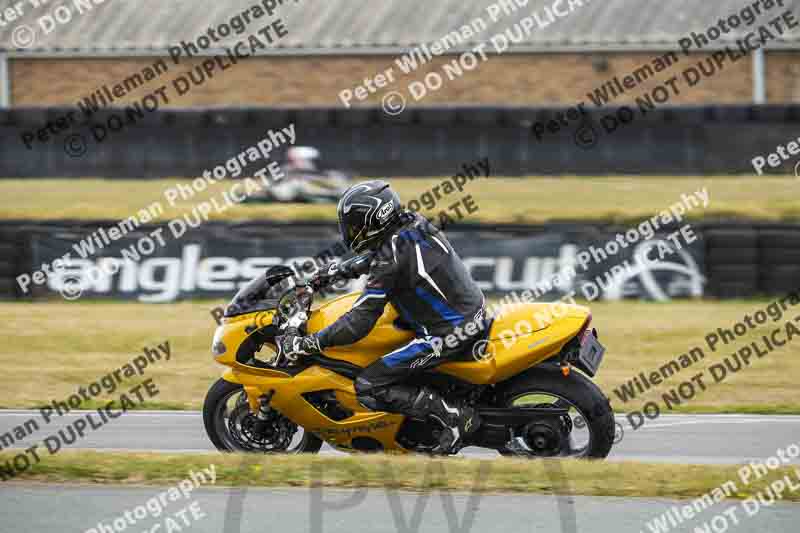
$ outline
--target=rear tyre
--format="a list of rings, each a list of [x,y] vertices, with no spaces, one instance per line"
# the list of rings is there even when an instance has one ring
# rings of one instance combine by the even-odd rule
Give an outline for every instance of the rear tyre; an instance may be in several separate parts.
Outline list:
[[[267,421],[260,421],[250,412],[245,393],[242,385],[229,382],[219,378],[208,391],[203,408],[203,420],[206,431],[211,441],[218,450],[226,452],[271,453],[317,453],[322,445],[322,440],[299,427],[275,410],[266,408]]]
[[[502,384],[498,396],[498,407],[525,406],[568,408],[570,414],[562,419],[562,429],[569,432],[568,442],[569,448],[550,453],[536,446],[540,443],[546,444],[548,428],[544,425],[538,428],[528,428],[528,434],[517,435],[513,442],[498,451],[503,455],[533,458],[551,456],[576,457],[602,459],[608,455],[614,443],[616,426],[613,412],[608,399],[594,383],[574,368],[566,378],[558,367],[539,366]]]

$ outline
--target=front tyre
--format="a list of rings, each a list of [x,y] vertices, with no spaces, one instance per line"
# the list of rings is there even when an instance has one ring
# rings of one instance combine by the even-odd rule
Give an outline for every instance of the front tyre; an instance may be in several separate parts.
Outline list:
[[[262,409],[263,417],[259,418],[252,414],[242,385],[229,382],[220,378],[209,389],[203,407],[203,421],[208,436],[218,450],[228,452],[267,453],[317,453],[322,445],[322,440],[310,433],[306,432],[277,411],[268,407]]]
[[[569,414],[555,422],[530,424],[515,431],[514,437],[507,446],[498,450],[503,455],[530,457],[560,456],[602,459],[609,454],[615,438],[615,418],[608,399],[596,385],[585,376],[573,369],[566,378],[558,367],[539,366],[500,385],[497,407],[548,407],[569,409]]]

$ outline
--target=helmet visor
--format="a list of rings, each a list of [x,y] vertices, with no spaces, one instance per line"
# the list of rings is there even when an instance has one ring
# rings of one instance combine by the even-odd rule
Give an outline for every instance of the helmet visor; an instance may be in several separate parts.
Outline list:
[[[361,224],[352,222],[353,221],[348,222],[347,217],[342,217],[339,221],[339,229],[343,240],[347,247],[354,251],[354,246],[357,246],[357,240],[364,228]],[[352,219],[356,217],[348,217]]]

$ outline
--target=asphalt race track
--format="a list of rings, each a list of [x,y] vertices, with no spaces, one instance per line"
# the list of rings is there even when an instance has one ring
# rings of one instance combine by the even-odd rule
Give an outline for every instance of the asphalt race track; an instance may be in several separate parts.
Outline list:
[[[367,490],[305,489],[249,489],[240,504],[231,489],[199,489],[190,495],[204,515],[186,526],[179,518],[173,518],[183,530],[195,533],[411,533],[450,532],[473,533],[493,532],[602,533],[652,533],[647,524],[677,503],[669,500],[567,496],[439,494],[396,493],[376,488]],[[4,525],[11,526],[8,531],[96,533],[98,522],[110,523],[126,511],[143,504],[154,495],[155,488],[130,488],[62,486],[0,486],[0,511]],[[739,523],[728,530],[737,533],[787,533],[795,531],[800,512],[800,505],[777,503],[750,517],[741,508],[734,514]],[[154,533],[166,532],[165,519],[186,506],[188,500],[171,503],[158,518],[148,517],[123,531],[151,532],[157,523],[163,523]],[[738,503],[721,502],[669,532],[691,532]]]
[[[733,464],[771,457],[776,451],[800,440],[800,416],[720,415],[664,415],[656,420],[649,421],[637,430],[633,430],[623,415],[618,417],[619,440],[608,457],[612,460],[625,460],[695,464]],[[70,447],[103,450],[161,451],[174,453],[213,451],[213,447],[205,434],[200,413],[183,411],[131,411],[95,431],[90,431]],[[25,439],[15,443],[14,447],[24,448],[38,442],[78,418],[84,411],[75,411],[53,421]],[[0,410],[0,434],[4,433],[34,416],[41,424],[41,418],[36,411]],[[462,454],[479,457],[498,456],[495,451],[467,447]],[[325,445],[322,453],[340,453]]]
[[[686,502],[657,499],[508,494],[420,493],[401,492],[380,488],[346,490],[326,488],[302,489],[251,489],[198,488],[185,500],[174,502],[126,527],[124,531],[160,533],[170,531],[238,533],[272,531],[326,533],[482,532],[487,531],[577,533],[581,532],[662,533],[705,531],[722,532],[711,527],[712,519],[719,528],[733,515],[738,522],[726,524],[732,532],[743,533],[796,531],[800,510],[799,504],[777,502],[749,516],[740,501],[723,501],[679,525],[653,529],[655,522],[671,509]],[[665,415],[634,431],[622,416],[618,416],[622,436],[609,459],[702,464],[732,464],[767,458],[788,445],[800,441],[800,416],[716,415]],[[93,533],[123,531],[99,527],[100,521],[107,525],[127,511],[144,505],[164,488],[25,484],[14,481],[0,484],[0,522],[14,531]],[[75,442],[74,448],[192,453],[212,451],[199,412],[133,411]],[[40,441],[81,415],[78,411],[56,420],[13,447],[25,447]],[[42,421],[35,411],[0,410],[0,434],[35,416]],[[499,457],[493,450],[468,449],[461,452],[468,456]],[[195,516],[187,511],[189,503],[199,513]],[[327,446],[322,453],[339,454]]]

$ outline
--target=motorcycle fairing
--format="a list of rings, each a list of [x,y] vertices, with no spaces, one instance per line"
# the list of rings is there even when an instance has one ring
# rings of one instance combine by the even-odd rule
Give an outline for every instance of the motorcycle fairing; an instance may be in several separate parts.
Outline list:
[[[254,347],[264,345],[267,350],[274,346],[274,336],[279,330],[272,325],[274,309],[225,318],[215,333],[213,345],[216,361],[232,368],[222,376],[226,381],[243,384],[252,411],[257,412],[261,395],[272,393],[270,405],[298,424],[340,449],[351,451],[355,437],[374,439],[386,450],[404,450],[396,442],[397,433],[404,419],[402,415],[371,411],[357,403],[353,381],[329,369],[316,365],[301,369],[278,369],[252,365]],[[559,353],[562,347],[580,331],[589,315],[589,309],[582,306],[540,303],[518,304],[492,322],[487,340],[489,357],[448,362],[437,366],[434,370],[477,385],[489,385],[501,382]],[[354,344],[327,349],[324,355],[329,358],[338,359],[364,367],[413,338],[413,332],[398,326],[398,313],[388,304],[384,312],[368,336]],[[335,299],[312,311],[306,330],[312,333],[320,330],[351,308],[358,295],[350,294]],[[331,419],[309,402],[303,394],[332,390],[338,404],[354,413],[349,418],[339,421]]]

